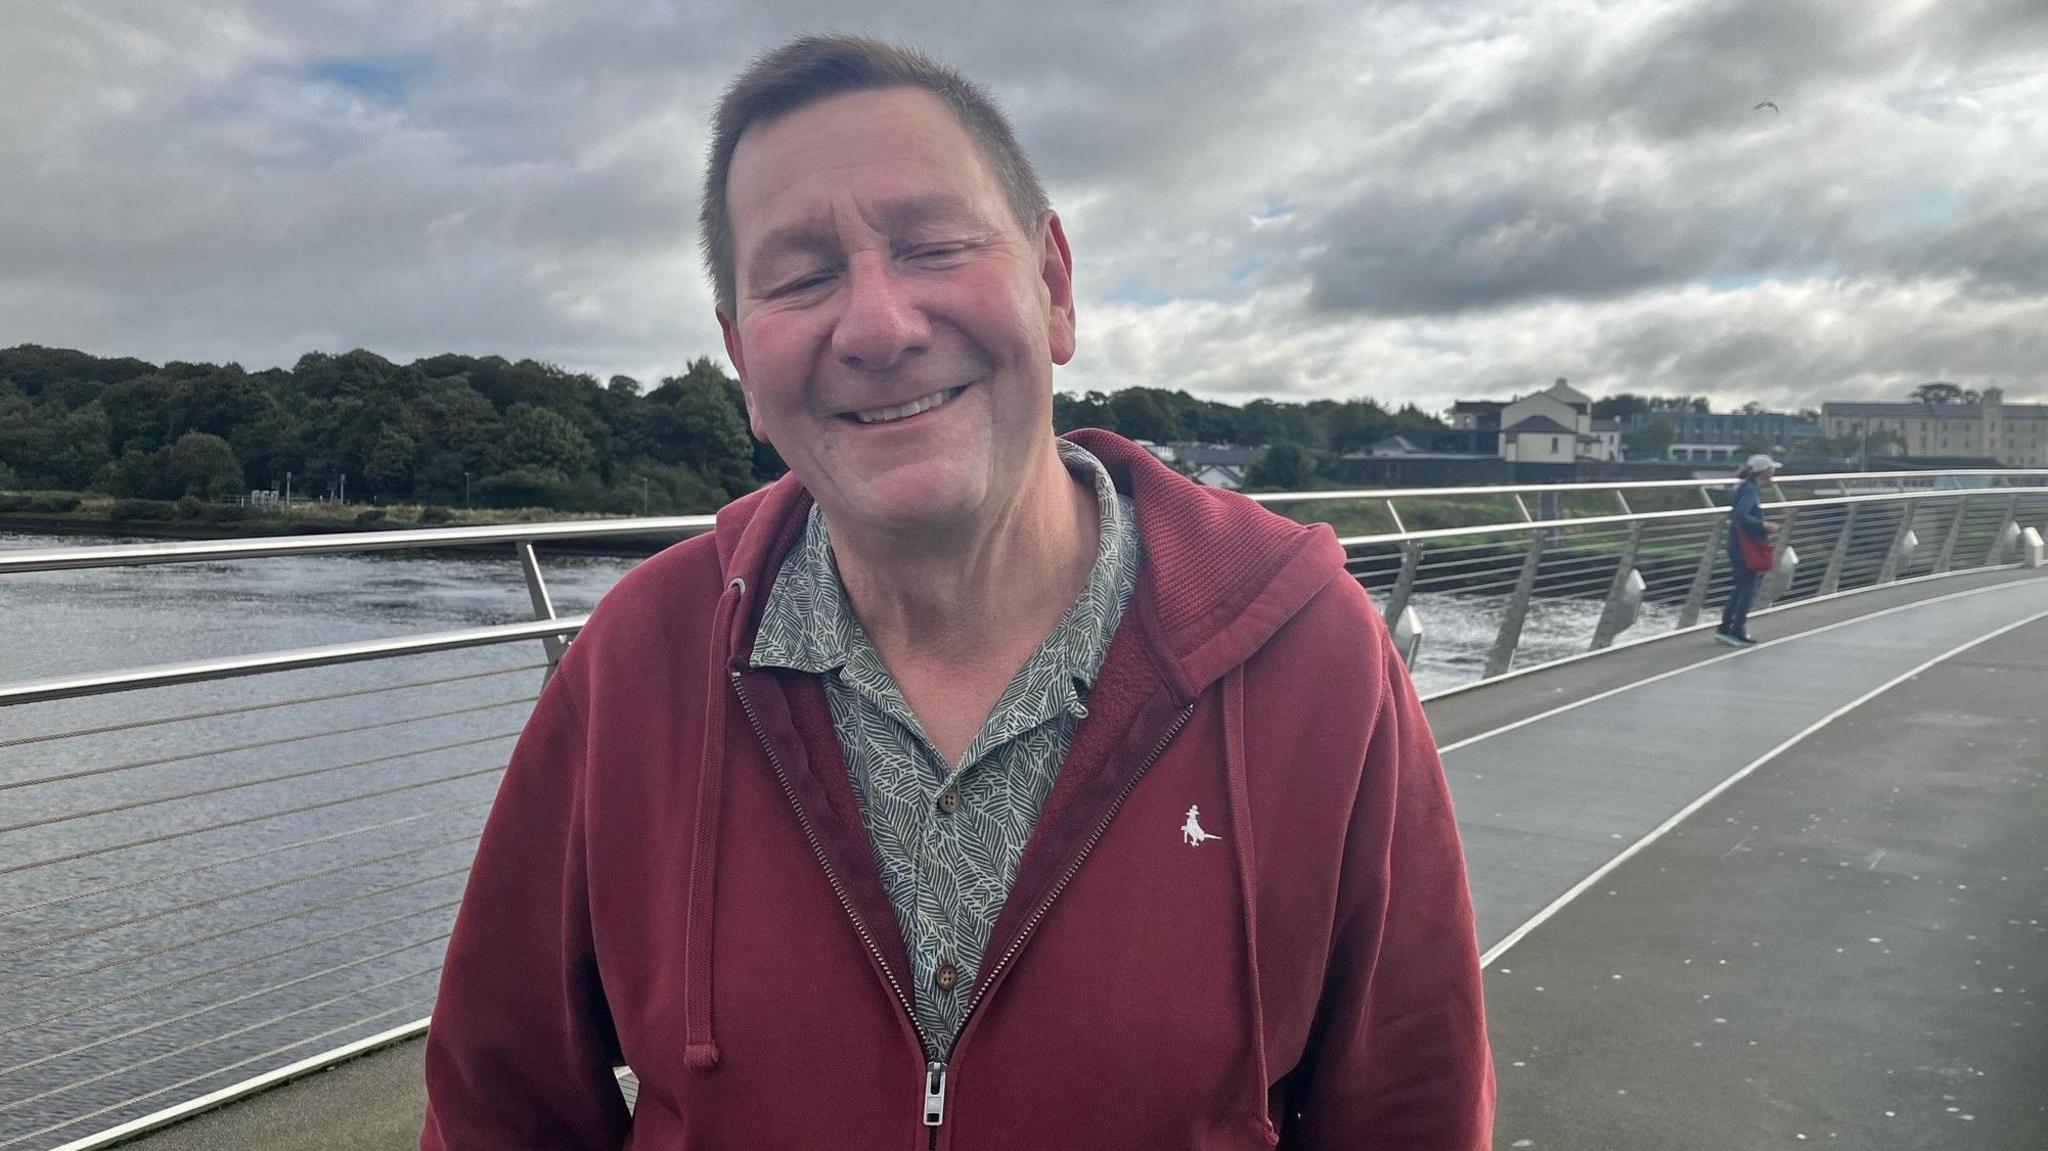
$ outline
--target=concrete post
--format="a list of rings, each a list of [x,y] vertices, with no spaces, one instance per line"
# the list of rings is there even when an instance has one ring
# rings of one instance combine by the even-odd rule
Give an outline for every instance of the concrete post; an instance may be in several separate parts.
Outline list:
[[[1994,567],[2004,562],[2019,534],[2016,520],[2020,497],[2017,492],[2008,498],[2005,512],[2000,526],[1984,561],[1984,567]]]
[[[1918,546],[1918,538],[1911,528],[1917,513],[1917,501],[1900,501],[1900,517],[1891,545],[1883,562],[1876,583],[1881,584],[1893,582],[1902,570],[1908,566],[1913,552]]]
[[[1830,554],[1829,560],[1816,596],[1832,595],[1839,590],[1842,572],[1857,520],[1864,504],[1850,504]]]
[[[1636,569],[1644,524],[1640,521],[1632,524],[1595,631],[1590,650],[1600,650],[1611,645],[1616,634],[1633,623],[1644,585]],[[1633,577],[1634,600],[1630,603],[1631,577]]]
[[[1965,495],[1959,499],[1956,509],[1953,515],[1934,569],[1934,574],[1942,574],[1951,570],[1955,550],[1964,522],[1965,516],[1969,503],[1969,497]]]
[[[1412,672],[1419,657],[1423,636],[1423,624],[1417,611],[1412,606],[1403,610],[1393,628],[1393,636],[1396,647],[1405,664]]]
[[[1412,541],[1403,545],[1403,561],[1395,584],[1390,594],[1383,617],[1389,628],[1395,626],[1408,606],[1424,546],[1419,542]]]
[[[1543,533],[1531,532],[1525,558],[1517,584],[1486,666],[1482,678],[1492,678],[1508,671],[1517,648],[1540,565],[1544,542]]]
[[[1682,629],[1694,626],[1702,613],[1718,546],[1721,542],[1722,521],[1712,521],[1706,536],[1705,546],[1696,568],[1685,603],[1681,611],[1678,627]],[[1706,506],[1710,508],[1718,506],[1707,488],[1701,487],[1699,491]]]

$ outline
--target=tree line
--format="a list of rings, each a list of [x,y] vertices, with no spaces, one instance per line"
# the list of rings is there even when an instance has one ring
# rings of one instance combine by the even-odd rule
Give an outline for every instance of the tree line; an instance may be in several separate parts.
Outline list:
[[[0,352],[0,488],[101,493],[123,498],[220,500],[252,491],[292,491],[294,499],[341,498],[354,502],[669,514],[709,511],[787,470],[772,448],[749,435],[739,384],[707,356],[650,386],[619,374],[604,380],[537,361],[445,354],[398,364],[366,350],[305,354],[291,367],[251,372],[234,363],[147,362],[23,344]],[[1364,449],[1395,431],[1442,425],[1412,405],[1395,411],[1365,399],[1227,404],[1172,390],[1136,388],[1055,396],[1055,425],[1062,431],[1093,425],[1150,441],[1289,446],[1284,455],[1306,461],[1308,480],[1316,459]]]
[[[598,512],[691,511],[714,507],[780,472],[780,461],[750,440],[734,382],[706,358],[649,389],[623,375],[605,382],[529,360],[442,354],[401,365],[367,351],[306,354],[292,368],[249,372],[237,364],[163,363],[24,345],[0,352],[0,486],[96,492],[141,499],[218,499],[253,490],[282,490],[289,482],[295,499],[345,496],[352,502],[544,507]]]

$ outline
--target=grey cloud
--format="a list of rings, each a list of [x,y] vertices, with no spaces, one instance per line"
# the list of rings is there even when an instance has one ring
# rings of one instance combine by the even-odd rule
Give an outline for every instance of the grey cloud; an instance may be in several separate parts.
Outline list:
[[[719,346],[693,244],[705,120],[720,88],[747,57],[800,31],[865,31],[920,43],[992,86],[1010,109],[1068,221],[1081,271],[1083,352],[1062,386],[1182,385],[1215,394],[1362,394],[1422,399],[1569,374],[1592,385],[1781,392],[1871,385],[1919,367],[2042,379],[2041,302],[2048,297],[2048,184],[2030,158],[2047,152],[2038,61],[2048,47],[2048,9],[2034,0],[1840,5],[1812,0],[1624,0],[1584,10],[1521,0],[1445,3],[1233,0],[1201,6],[1049,0],[1032,8],[903,0],[850,9],[842,0],[358,3],[15,5],[0,20],[0,339],[71,344],[111,353],[285,363],[304,350],[361,344],[398,357],[449,349],[547,357],[577,369],[652,375]],[[387,100],[317,76],[323,61],[403,68],[403,98]]]
[[[1360,199],[1320,222],[1319,231],[1331,238],[1328,253],[1313,263],[1313,306],[1332,311],[1358,310],[1394,314],[1448,312],[1552,296],[1599,299],[1707,272],[1723,257],[1722,237],[1700,229],[1675,229],[1662,207],[1635,198],[1607,200],[1573,195],[1569,189],[1522,185],[1467,198],[1440,200],[1394,186]]]

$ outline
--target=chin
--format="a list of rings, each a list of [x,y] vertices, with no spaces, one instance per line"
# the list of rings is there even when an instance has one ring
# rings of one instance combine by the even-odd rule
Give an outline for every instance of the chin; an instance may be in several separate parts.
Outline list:
[[[957,461],[931,461],[929,465],[898,469],[868,485],[854,513],[873,526],[886,531],[919,534],[959,529],[979,515],[988,494],[986,477],[972,474],[957,466]]]

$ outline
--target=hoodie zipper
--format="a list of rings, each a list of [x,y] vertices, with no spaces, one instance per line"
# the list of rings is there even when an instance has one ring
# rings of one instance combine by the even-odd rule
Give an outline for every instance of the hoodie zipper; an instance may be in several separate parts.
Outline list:
[[[946,1082],[953,1050],[991,986],[1017,955],[1096,846],[1125,801],[1191,717],[1197,705],[1185,705],[1127,783],[1121,788],[1081,849],[993,967],[979,981],[975,996],[970,1000],[945,1061],[927,1061],[920,1082],[923,1122],[928,1131],[928,1147],[936,1151],[939,1131],[945,1119]],[[840,905],[904,1011],[924,1052],[934,1048],[919,1022],[909,998],[844,889],[830,862],[744,687],[740,672],[729,672],[731,685],[819,864]]]
[[[729,672],[731,683],[751,726],[773,769],[782,791],[795,814],[814,855],[838,901],[908,1018],[924,1052],[932,1050],[930,1039],[919,1024],[909,998],[863,920],[853,906],[788,778],[785,768],[767,736],[738,672]],[[934,1062],[927,1065],[922,1089],[925,1099],[925,1124],[935,1128],[943,1119],[945,1064]],[[937,1107],[934,1111],[933,1084],[937,1087]]]
[[[1191,717],[1196,705],[1191,703],[1184,706],[1129,780],[1116,795],[1093,831],[1067,869],[1028,919],[993,967],[977,980],[977,990],[962,1017],[961,1035],[990,989],[1019,952],[1091,853],[1128,797]]]

